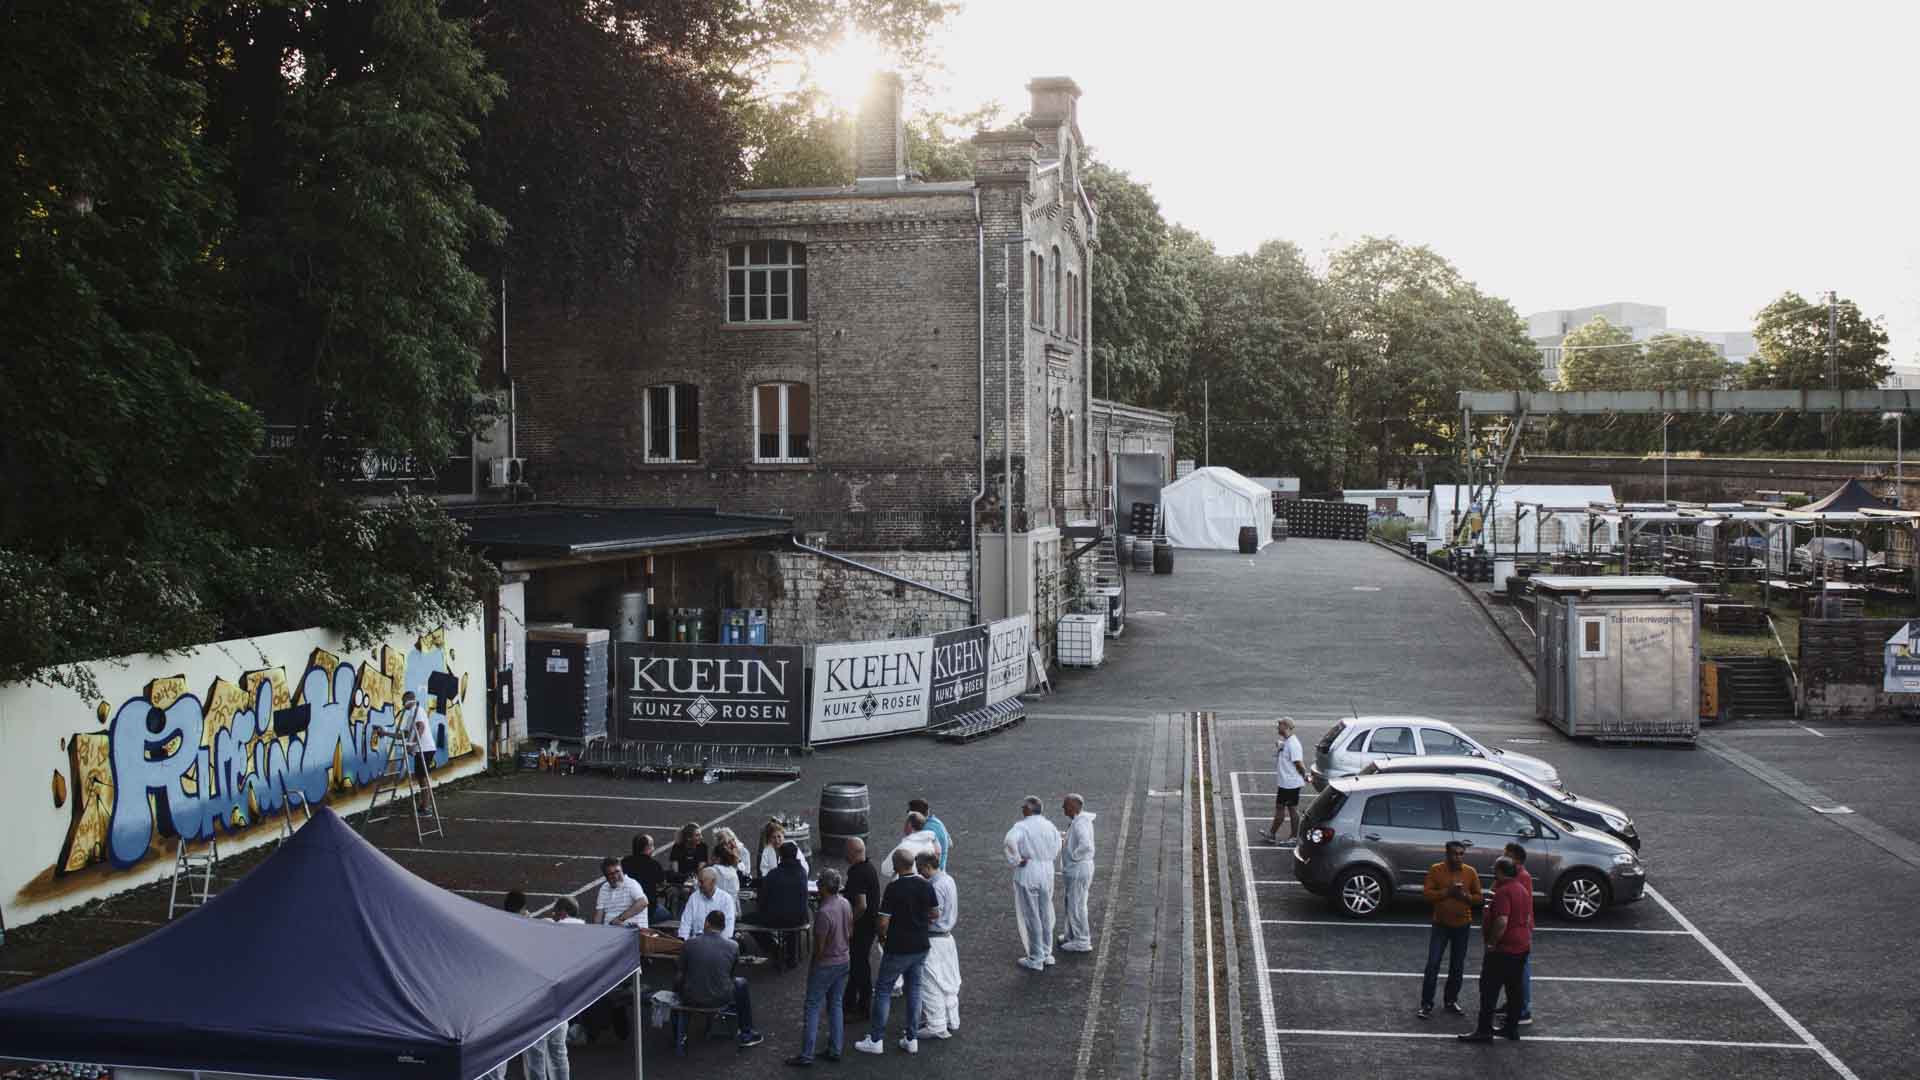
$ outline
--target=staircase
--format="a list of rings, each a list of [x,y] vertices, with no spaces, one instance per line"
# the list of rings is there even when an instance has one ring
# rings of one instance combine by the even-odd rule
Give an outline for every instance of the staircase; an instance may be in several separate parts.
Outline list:
[[[1735,722],[1793,722],[1796,718],[1795,701],[1786,661],[1769,657],[1725,657],[1713,659],[1718,667],[1723,717]]]

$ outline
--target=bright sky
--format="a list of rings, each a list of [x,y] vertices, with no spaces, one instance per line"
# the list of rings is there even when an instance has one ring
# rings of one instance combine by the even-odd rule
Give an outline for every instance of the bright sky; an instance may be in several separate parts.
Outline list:
[[[1104,158],[1151,185],[1167,215],[1235,253],[1273,237],[1297,242],[1311,257],[1367,233],[1430,244],[1488,292],[1508,298],[1521,313],[1623,300],[1667,305],[1670,325],[1699,330],[1749,329],[1753,313],[1787,288],[1812,298],[1830,287],[1886,321],[1899,362],[1920,364],[1920,154],[1913,127],[1913,48],[1920,39],[1920,4],[1834,0],[1820,4],[1612,1],[1454,4],[1094,0],[971,0],[938,39],[946,68],[934,106],[960,110],[994,98],[1023,113],[1029,76],[1067,74],[1082,86],[1081,131]]]

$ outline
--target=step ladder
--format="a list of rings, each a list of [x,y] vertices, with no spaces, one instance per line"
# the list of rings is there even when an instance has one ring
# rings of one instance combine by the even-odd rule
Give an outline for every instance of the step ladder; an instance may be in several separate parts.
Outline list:
[[[190,849],[188,840],[183,836],[178,840],[172,878],[168,912],[170,922],[179,911],[203,906],[213,894],[219,860],[217,829],[209,838],[203,850],[196,852]]]
[[[288,788],[282,783],[283,794],[281,831],[275,847],[292,838],[297,827],[292,819],[292,810],[296,799],[303,813],[303,824],[311,821],[311,812],[304,791]]]
[[[410,723],[400,732],[375,729],[388,743],[387,758],[382,771],[376,778],[372,797],[362,821],[362,826],[387,819],[394,814],[394,801],[405,798],[411,807],[418,840],[423,842],[429,836],[444,836],[442,820],[438,812],[435,790],[430,771],[415,769],[418,752],[418,737]]]

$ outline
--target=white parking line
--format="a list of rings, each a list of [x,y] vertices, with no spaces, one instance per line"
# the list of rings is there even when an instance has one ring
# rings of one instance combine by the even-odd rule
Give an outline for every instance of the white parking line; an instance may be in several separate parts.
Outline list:
[[[1432,924],[1427,922],[1371,921],[1329,919],[1325,920],[1258,919],[1256,914],[1256,922],[1268,925],[1294,925],[1331,926],[1357,928],[1402,928],[1428,930]],[[1536,925],[1533,932],[1685,936],[1690,936],[1689,930],[1571,927],[1545,926]]]
[[[1646,886],[1645,893],[1652,898],[1708,951],[1737,979],[1779,1018],[1792,1032],[1803,1040],[1807,1048],[1815,1052],[1844,1080],[1857,1080],[1856,1075],[1834,1054],[1817,1039],[1795,1018],[1750,978],[1734,961],[1691,923],[1660,893],[1651,886]]]
[[[633,831],[649,830],[676,834],[678,826],[653,824],[599,823],[579,821],[561,821],[530,819],[506,819],[459,817],[448,816],[446,820],[455,822],[506,825],[529,825],[617,829]]]
[[[1290,886],[1297,887],[1302,886],[1300,882],[1292,880],[1254,880],[1253,884],[1257,885],[1280,886]]]
[[[586,794],[544,793],[499,790],[495,789],[467,789],[467,794],[554,799],[582,799],[608,801],[676,803],[731,806],[736,804],[730,800],[711,800],[684,798],[645,797]]]
[[[1790,1043],[1634,1037],[1528,1035],[1523,1041],[1574,1043],[1719,1047],[1749,1049],[1773,1049],[1795,1051],[1806,1051],[1815,1049],[1809,1045]],[[1299,1036],[1319,1036],[1343,1038],[1439,1039],[1455,1039],[1457,1034],[1442,1032],[1394,1032],[1322,1029],[1283,1029],[1276,1034]]]
[[[1675,979],[1598,977],[1554,976],[1533,975],[1532,981],[1588,983],[1743,988],[1745,984],[1735,981],[1691,980]],[[1424,972],[1398,972],[1293,968],[1268,968],[1270,974],[1285,974],[1364,977],[1423,978]],[[1478,973],[1467,972],[1465,977],[1479,979]]]
[[[1271,979],[1261,979],[1258,986],[1263,1035],[1270,1076],[1275,1080],[1284,1080],[1284,1068],[1282,1063],[1276,1026]],[[1243,881],[1254,882],[1253,867],[1245,827],[1236,828],[1236,838],[1241,857]],[[1255,965],[1263,970],[1268,966],[1264,934],[1257,933],[1251,934]],[[1256,889],[1248,888],[1246,892],[1250,922],[1256,926],[1262,923],[1259,898]],[[1239,771],[1231,774],[1231,784],[1237,800],[1241,796]]]

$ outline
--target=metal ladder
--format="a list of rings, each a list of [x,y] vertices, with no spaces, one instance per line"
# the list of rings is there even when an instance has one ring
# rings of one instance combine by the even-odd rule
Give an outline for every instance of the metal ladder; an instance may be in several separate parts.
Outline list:
[[[283,784],[283,813],[281,821],[281,833],[275,847],[291,839],[297,827],[293,821],[291,812],[296,798],[303,813],[303,823],[311,822],[311,813],[309,804],[303,790],[289,789]]]
[[[444,836],[442,820],[438,812],[434,786],[430,772],[423,770],[416,776],[415,765],[418,754],[418,740],[411,724],[407,724],[403,732],[385,732],[388,749],[386,762],[375,782],[373,794],[362,822],[362,826],[387,819],[393,814],[393,804],[396,799],[407,798],[411,808],[418,839],[423,842],[429,836]]]
[[[190,851],[188,840],[183,836],[178,840],[170,893],[168,916],[169,922],[181,910],[203,906],[212,895],[219,859],[217,829],[208,839],[205,849],[197,854]]]

